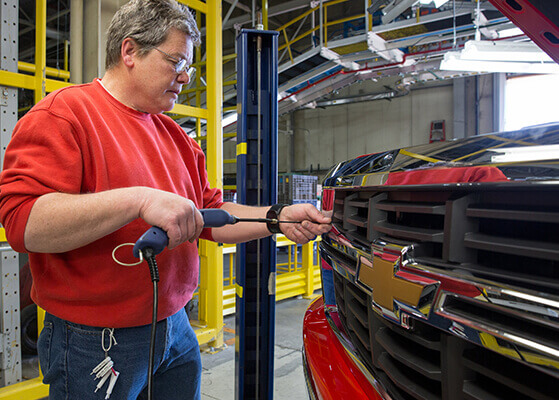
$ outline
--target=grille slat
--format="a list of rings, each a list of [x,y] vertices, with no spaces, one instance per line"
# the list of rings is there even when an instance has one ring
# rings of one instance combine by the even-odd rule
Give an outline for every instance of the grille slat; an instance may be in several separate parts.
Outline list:
[[[559,292],[559,279],[555,279],[548,277],[533,276],[527,271],[526,273],[522,272],[518,272],[514,274],[510,274],[510,271],[499,268],[488,269],[488,268],[475,264],[462,264],[460,268],[483,276],[487,279],[502,280],[502,277],[506,275],[508,280],[512,283],[518,286],[531,286],[533,285],[548,288],[557,292]]]
[[[403,364],[425,376],[427,378],[440,381],[441,377],[440,359],[438,352],[434,352],[424,348],[416,346],[412,343],[406,341],[403,337],[395,335],[393,332],[386,328],[383,328],[376,332],[375,338],[388,353]]]
[[[399,238],[421,241],[426,241],[442,243],[444,234],[442,231],[433,229],[411,227],[394,224],[384,221],[374,224],[374,229],[379,232],[384,233]]]
[[[548,212],[529,209],[530,210],[523,210],[505,209],[486,207],[475,205],[466,209],[466,215],[470,217],[513,220],[551,223],[555,223],[559,222],[559,212],[553,211]]]
[[[474,382],[465,382],[463,394],[464,394],[464,399],[469,400],[500,400],[503,398],[492,394]]]
[[[428,204],[424,205],[420,204],[410,204],[402,202],[381,201],[375,204],[375,208],[384,211],[401,212],[416,213],[429,214],[444,215],[445,211],[445,204]]]
[[[547,322],[550,326],[541,323],[517,316],[507,312],[503,309],[491,304],[481,302],[467,298],[461,298],[453,296],[447,296],[444,301],[443,309],[445,313],[463,318],[463,319],[487,326],[492,326],[502,332],[506,332],[530,340],[543,346],[547,346],[555,351],[559,351],[559,344],[557,341],[557,324],[553,322]]]
[[[366,307],[367,303],[366,302],[366,295],[359,290],[358,288],[351,286],[347,286],[346,290],[348,290],[355,300],[356,300],[364,307]]]
[[[349,217],[345,220],[349,223],[358,227],[365,228],[367,227],[367,222],[368,222],[367,218],[356,216],[358,215],[354,215]]]
[[[481,250],[485,250],[514,255],[518,255],[557,261],[559,261],[559,247],[557,243],[545,243],[534,241],[515,239],[503,237],[497,237],[489,235],[477,233],[469,233],[465,235],[464,244],[468,247]]]
[[[342,221],[343,219],[343,212],[337,211],[336,213],[335,211],[333,215],[335,219]]]
[[[368,206],[368,201],[360,201],[352,200],[354,201],[349,201],[346,203],[348,206],[360,208],[367,208]]]
[[[350,310],[356,318],[361,324],[364,328],[367,328],[368,324],[367,315],[367,311],[359,302],[354,299],[351,299],[350,303],[349,301],[349,306]]]
[[[501,363],[508,361],[505,358],[496,354],[487,351],[483,352],[476,349],[464,351],[463,362],[466,367],[473,371],[514,390],[532,399],[545,400],[551,400],[556,398],[555,388],[557,383],[551,376],[545,375],[534,375],[529,368],[521,364],[513,364],[509,366],[506,375],[501,373]]]
[[[364,353],[370,353],[371,349],[368,334],[368,330],[362,326],[358,320],[352,315],[348,320],[349,326],[352,331],[359,341],[359,345],[364,349]],[[370,360],[371,358],[370,356],[365,359]],[[353,342],[354,344],[357,342]]]
[[[412,396],[413,398],[421,400],[432,400],[441,399],[440,393],[437,392],[437,388],[431,385],[427,386],[424,381],[421,381],[422,378],[414,377],[418,380],[413,379],[414,375],[409,373],[399,365],[397,361],[395,361],[385,353],[379,357],[379,364],[381,367],[391,379],[392,383]]]
[[[398,335],[400,335],[422,347],[432,350],[439,351],[441,350],[440,336],[439,332],[432,330],[429,332],[420,335],[415,332],[410,332],[402,328],[397,327],[391,324],[387,327],[397,332]]]

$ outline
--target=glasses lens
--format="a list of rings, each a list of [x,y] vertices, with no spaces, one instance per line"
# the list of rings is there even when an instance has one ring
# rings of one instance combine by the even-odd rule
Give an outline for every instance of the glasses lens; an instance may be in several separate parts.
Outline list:
[[[181,73],[185,71],[187,65],[187,61],[185,59],[181,59],[176,63],[175,68],[175,69],[177,73]]]
[[[189,69],[188,67],[187,74],[189,79],[189,83],[190,81],[191,83],[194,78],[196,70],[195,67],[190,67]]]

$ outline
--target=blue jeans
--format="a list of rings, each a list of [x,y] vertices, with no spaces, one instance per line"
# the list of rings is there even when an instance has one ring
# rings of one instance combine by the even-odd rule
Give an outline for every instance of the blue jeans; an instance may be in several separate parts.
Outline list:
[[[108,381],[94,394],[98,381],[90,372],[106,357],[101,344],[103,328],[85,326],[60,319],[48,313],[45,318],[44,327],[38,339],[38,351],[40,364],[44,377],[43,383],[50,385],[49,392],[49,400],[75,400],[104,399],[108,386]],[[200,399],[201,361],[198,342],[184,309],[174,315],[157,323],[154,375],[153,382],[155,400],[192,399]],[[137,327],[114,329],[114,337],[118,344],[113,344],[108,353],[114,362],[114,369],[120,373],[110,398],[115,400],[147,398],[147,378],[151,325]],[[109,336],[105,334],[105,349],[109,343]]]

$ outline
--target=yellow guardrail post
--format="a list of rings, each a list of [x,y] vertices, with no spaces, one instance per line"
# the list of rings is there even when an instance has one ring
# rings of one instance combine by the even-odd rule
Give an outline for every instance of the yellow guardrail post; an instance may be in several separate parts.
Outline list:
[[[305,288],[304,297],[307,298],[311,297],[314,291],[314,271],[313,252],[314,242],[310,242],[302,246],[302,268],[305,275]]]
[[[196,120],[196,139],[197,143],[201,146],[201,133],[202,131],[201,118],[197,117]],[[201,81],[202,67],[201,65],[197,67],[198,69],[195,76],[195,88],[201,87]],[[197,108],[201,108],[201,93],[199,90],[195,90],[195,104]],[[197,63],[200,63],[202,60],[201,46],[197,46],[195,52],[195,59]],[[196,12],[196,17],[197,25],[201,27],[202,17],[201,12]]]
[[[266,0],[262,0],[262,8],[263,26],[264,30],[268,30],[268,1]]]
[[[46,76],[46,0],[36,0],[36,22],[35,48],[36,52],[35,53],[35,78],[34,101],[36,105],[46,94],[46,82],[45,84]]]
[[[328,6],[327,4],[323,6],[324,8],[323,13],[324,19],[322,23],[324,31],[324,47],[327,47],[327,35],[328,37],[327,30],[328,25],[327,20],[328,22],[327,15],[327,10]]]
[[[207,94],[206,98],[208,114],[207,119],[207,165],[208,179],[212,187],[222,188],[223,169],[221,112],[222,102],[222,61],[221,0],[208,0],[207,5],[207,13],[206,18],[207,28],[206,32],[207,36],[206,48],[207,60],[206,68],[207,80]],[[207,273],[205,301],[206,317],[208,328],[215,329],[215,335],[208,344],[214,348],[223,346],[223,256],[222,247],[218,243],[202,241],[201,248]]]

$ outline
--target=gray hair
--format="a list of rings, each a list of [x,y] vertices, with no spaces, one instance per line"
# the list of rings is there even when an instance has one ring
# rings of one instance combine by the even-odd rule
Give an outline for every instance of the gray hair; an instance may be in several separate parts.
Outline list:
[[[111,21],[107,34],[106,55],[105,67],[107,71],[119,63],[122,42],[127,38],[133,38],[139,46],[138,56],[142,56],[165,41],[170,28],[175,28],[189,36],[196,47],[200,44],[200,34],[194,18],[188,7],[180,4],[173,0],[131,0],[120,8],[115,14]]]

